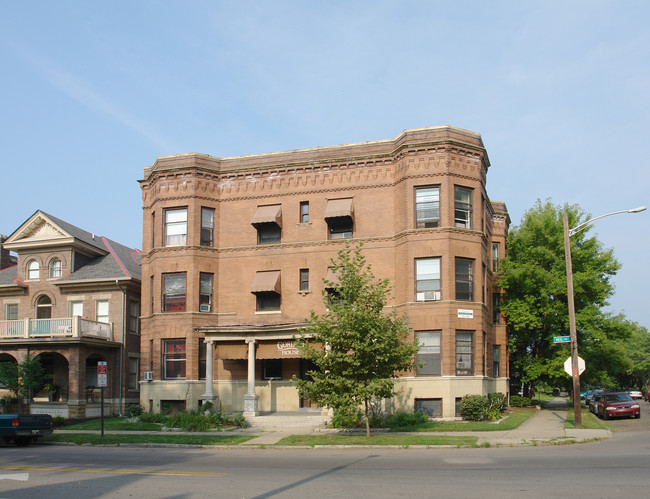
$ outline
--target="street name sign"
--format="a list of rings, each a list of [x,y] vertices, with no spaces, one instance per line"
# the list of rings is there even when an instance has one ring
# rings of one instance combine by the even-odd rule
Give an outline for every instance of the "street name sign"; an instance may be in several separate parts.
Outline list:
[[[558,337],[553,337],[553,343],[563,343],[570,342],[570,336],[556,336]]]

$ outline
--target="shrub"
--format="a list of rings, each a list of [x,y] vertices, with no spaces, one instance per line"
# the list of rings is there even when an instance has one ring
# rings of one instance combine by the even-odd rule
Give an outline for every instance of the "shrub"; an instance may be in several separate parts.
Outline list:
[[[141,413],[138,417],[141,422],[154,423],[162,423],[166,420],[166,416],[159,414],[152,413],[146,412]]]
[[[129,418],[133,418],[139,416],[143,413],[144,413],[144,409],[142,405],[138,404],[130,404],[126,409],[125,413],[124,415]]]
[[[387,427],[392,428],[396,428],[416,426],[424,423],[428,422],[428,415],[422,412],[409,413],[405,412],[401,412],[394,414],[387,417],[385,423]]]
[[[62,416],[56,416],[52,418],[52,423],[53,427],[60,427],[65,425],[67,420]]]
[[[168,428],[177,428],[186,431],[207,431],[212,427],[209,421],[209,417],[189,412],[179,412],[168,417],[165,424]]]
[[[472,421],[479,421],[485,418],[485,412],[489,406],[488,398],[481,395],[466,395],[461,398],[460,406],[461,412],[465,419]]]
[[[511,395],[510,400],[510,406],[515,407],[524,407],[531,406],[531,400],[529,397],[525,397],[516,395]]]
[[[334,414],[331,421],[331,426],[337,428],[354,428],[361,425],[362,417],[360,409],[356,407],[342,407],[340,408],[334,409]]]

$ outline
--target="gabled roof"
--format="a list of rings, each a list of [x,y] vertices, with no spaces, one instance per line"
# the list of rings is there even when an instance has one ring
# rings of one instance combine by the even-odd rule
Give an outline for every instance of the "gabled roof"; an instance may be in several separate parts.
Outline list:
[[[7,238],[3,246],[18,252],[27,252],[31,249],[65,247],[80,251],[87,257],[87,262],[73,272],[55,281],[54,284],[61,285],[100,280],[130,279],[141,282],[141,258],[140,251],[81,229],[47,213],[38,210]],[[21,285],[17,282],[17,266],[0,271],[0,285]]]

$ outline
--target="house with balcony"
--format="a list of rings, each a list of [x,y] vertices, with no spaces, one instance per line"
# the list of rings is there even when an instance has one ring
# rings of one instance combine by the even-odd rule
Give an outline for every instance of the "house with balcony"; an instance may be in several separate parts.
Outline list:
[[[139,329],[141,272],[139,251],[82,229],[39,210],[32,215],[2,243],[2,250],[11,264],[0,270],[0,362],[21,362],[28,357],[38,357],[46,372],[43,388],[33,395],[32,412],[71,417],[99,416],[102,394],[106,414],[119,414],[128,403],[139,403],[140,334]],[[106,362],[108,376],[98,376],[98,362]]]

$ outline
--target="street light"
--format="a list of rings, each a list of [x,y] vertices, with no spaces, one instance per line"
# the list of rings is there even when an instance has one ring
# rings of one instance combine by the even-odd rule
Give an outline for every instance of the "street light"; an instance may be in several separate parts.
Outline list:
[[[574,418],[576,428],[582,428],[581,415],[580,390],[580,384],[578,362],[578,349],[575,316],[574,294],[570,242],[570,236],[587,227],[596,221],[612,215],[624,213],[638,213],[646,210],[646,206],[641,206],[633,209],[616,211],[599,216],[582,223],[570,230],[568,226],[568,216],[566,210],[563,214],[565,255],[567,279],[568,302],[571,348],[572,367]]]

